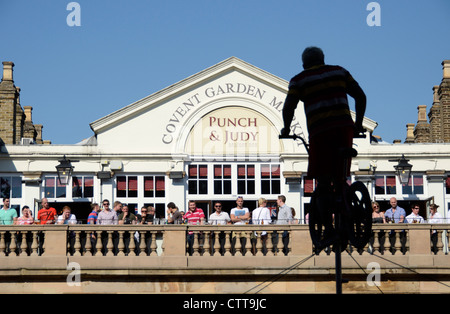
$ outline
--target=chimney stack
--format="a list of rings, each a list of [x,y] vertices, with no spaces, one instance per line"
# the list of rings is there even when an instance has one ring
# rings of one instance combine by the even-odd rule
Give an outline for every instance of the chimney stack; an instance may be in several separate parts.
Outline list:
[[[450,79],[450,60],[445,60],[442,62],[443,70],[443,78],[446,79]]]
[[[427,120],[426,105],[420,105],[417,107],[418,111],[418,123],[425,122],[426,124]]]
[[[415,124],[413,123],[409,123],[405,126],[407,126],[407,134],[406,138],[405,143],[414,143],[415,140],[414,131]]]
[[[439,87],[438,85],[434,86],[433,87],[433,103],[439,103],[439,97],[438,93]]]
[[[2,61],[3,67],[3,74],[2,81],[9,81],[13,82],[13,71],[14,63],[10,61],[4,61],[3,63]]]
[[[28,122],[32,123],[32,108],[33,110],[32,106],[24,106],[23,109],[24,107],[25,117],[25,121]]]

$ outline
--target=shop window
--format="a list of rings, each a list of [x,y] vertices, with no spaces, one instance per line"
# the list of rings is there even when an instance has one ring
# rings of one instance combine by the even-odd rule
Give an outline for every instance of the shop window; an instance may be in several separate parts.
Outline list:
[[[424,193],[423,176],[421,175],[412,175],[407,185],[403,185],[402,188],[402,193],[405,194],[422,194]]]
[[[119,197],[128,197],[130,198],[139,196],[138,195],[138,191],[137,176],[117,176],[116,180],[117,188],[116,196]]]
[[[94,178],[91,176],[73,176],[72,179],[72,198],[88,198],[93,197],[94,192],[93,190],[93,186]]]
[[[214,194],[224,194],[222,195],[232,194],[231,173],[231,165],[214,165]]]
[[[208,183],[207,176],[208,170],[207,165],[189,165],[188,170],[188,190],[189,194],[208,194]]]
[[[22,181],[21,177],[1,176],[0,179],[0,193],[2,198],[7,197],[11,199],[16,198],[21,198],[22,196]]]
[[[389,176],[385,175],[387,176],[376,176],[375,179],[375,194],[379,195],[382,194],[396,194],[396,177],[394,176]]]
[[[238,165],[237,168],[237,189],[238,189],[237,193],[241,195],[246,194],[255,194],[255,166],[253,165]]]
[[[144,197],[165,197],[165,177],[163,176],[144,176]]]
[[[57,176],[50,176],[52,177],[47,177],[45,178],[44,187],[44,193],[46,198],[65,198],[66,196],[66,186],[60,183]]]
[[[280,192],[281,181],[280,174],[280,165],[276,164],[261,164],[261,194],[279,194]]]

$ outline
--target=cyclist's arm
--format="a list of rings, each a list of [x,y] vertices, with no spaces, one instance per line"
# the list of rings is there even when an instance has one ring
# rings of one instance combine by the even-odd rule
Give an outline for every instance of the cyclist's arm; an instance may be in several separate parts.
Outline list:
[[[290,90],[285,100],[283,109],[282,114],[284,123],[284,127],[282,131],[282,135],[288,135],[290,131],[291,122],[292,122],[294,115],[294,113],[299,101],[300,100],[298,96]]]
[[[366,108],[366,104],[367,100],[365,93],[356,81],[353,81],[352,84],[349,84],[347,92],[355,101],[355,109],[356,113],[355,126],[356,130],[363,130],[362,125]]]

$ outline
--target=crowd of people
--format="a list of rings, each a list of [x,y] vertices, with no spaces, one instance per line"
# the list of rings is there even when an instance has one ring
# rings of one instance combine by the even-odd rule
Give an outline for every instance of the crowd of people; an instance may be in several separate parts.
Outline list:
[[[239,196],[236,200],[236,206],[231,209],[229,213],[222,208],[222,203],[219,201],[214,202],[212,213],[207,217],[202,209],[198,207],[196,201],[191,200],[188,204],[188,210],[185,212],[181,210],[172,202],[167,203],[167,212],[163,223],[170,224],[209,224],[213,225],[224,224],[288,224],[299,223],[295,218],[295,209],[286,205],[286,199],[284,195],[280,195],[277,199],[277,211],[271,211],[267,206],[267,200],[261,197],[258,201],[258,207],[251,211],[247,207],[243,207],[244,201],[243,197]],[[0,224],[7,225],[50,224],[75,224],[80,223],[85,220],[77,218],[69,206],[63,206],[60,216],[54,207],[51,207],[47,198],[41,199],[41,207],[34,218],[30,206],[23,206],[21,210],[21,215],[19,217],[15,208],[10,207],[10,199],[6,196],[3,200],[2,210],[0,210]],[[87,224],[109,225],[124,224],[154,224],[156,218],[154,206],[142,206],[139,213],[135,212],[134,208],[130,209],[128,205],[116,200],[111,206],[110,200],[104,199],[101,205],[97,203],[91,204],[91,211],[86,220]]]
[[[164,223],[171,224],[209,224],[213,225],[228,224],[286,224],[303,223],[302,219],[295,219],[295,208],[286,205],[286,196],[280,194],[277,199],[277,211],[272,211],[267,206],[267,200],[263,198],[258,199],[258,207],[250,211],[249,208],[243,206],[245,200],[240,195],[236,200],[236,206],[228,212],[224,210],[220,201],[214,201],[212,213],[207,218],[203,210],[199,208],[194,200],[189,201],[187,212],[182,211],[172,202],[167,203],[167,212]],[[36,217],[33,217],[32,211],[29,206],[23,206],[21,210],[22,215],[18,216],[16,209],[10,206],[10,198],[4,197],[2,207],[0,211],[0,224],[6,225],[49,224],[76,224],[85,220],[76,218],[69,206],[64,206],[60,215],[58,215],[56,209],[50,206],[47,198],[43,198]],[[151,206],[142,206],[139,214],[132,207],[131,211],[129,206],[119,201],[115,201],[112,206],[106,198],[102,203],[102,207],[97,203],[91,204],[91,211],[86,220],[88,224],[106,225],[111,224],[153,224],[155,220],[155,208]],[[430,204],[428,220],[419,214],[420,204],[412,203],[411,212],[408,216],[405,209],[399,206],[396,198],[392,197],[389,202],[391,207],[383,212],[378,202],[372,202],[372,223],[445,223],[446,219],[437,211],[439,206],[435,204]]]
[[[429,209],[429,216],[427,220],[419,214],[420,209],[420,205],[417,203],[412,203],[411,208],[411,212],[408,216],[405,209],[399,206],[396,198],[392,197],[389,202],[391,207],[385,211],[382,211],[378,202],[372,202],[372,222],[375,223],[445,223],[446,219],[437,211],[439,205],[434,204],[430,204]]]
[[[285,195],[279,195],[277,199],[277,211],[272,211],[267,206],[267,200],[263,198],[258,199],[258,207],[250,211],[249,208],[243,206],[245,200],[240,195],[236,200],[236,206],[228,212],[224,210],[220,201],[214,201],[212,213],[207,217],[201,208],[197,207],[196,200],[189,201],[187,212],[182,211],[172,202],[167,203],[167,213],[163,223],[172,224],[209,224],[213,225],[224,224],[286,224],[303,223],[302,219],[295,219],[295,209],[287,205]],[[86,219],[77,219],[69,206],[64,206],[60,215],[58,215],[56,209],[50,206],[47,198],[43,198],[36,217],[33,217],[32,211],[29,206],[23,206],[21,210],[22,215],[18,216],[16,209],[10,206],[10,198],[4,197],[2,207],[0,211],[0,224],[6,225],[49,224],[78,224]],[[111,207],[109,200],[104,199],[101,206],[97,203],[91,204],[91,211],[86,220],[87,224],[97,224],[101,225],[116,224],[153,224],[155,220],[155,208],[151,206],[142,206],[139,214],[132,207],[131,211],[129,206],[119,201],[115,201]],[[439,206],[435,204],[430,204],[428,220],[419,214],[420,204],[412,203],[411,212],[408,216],[405,209],[399,206],[396,198],[392,197],[389,202],[391,207],[383,212],[378,202],[372,202],[372,223],[445,223],[446,219],[437,211]]]
[[[203,210],[197,206],[197,202],[192,200],[188,202],[188,208],[186,212],[182,211],[172,202],[167,203],[167,212],[165,216],[165,223],[170,224],[202,225],[206,224],[217,225],[235,224],[233,225],[254,224],[262,225],[267,224],[288,224],[299,223],[294,219],[296,210],[286,205],[286,199],[284,195],[279,195],[277,199],[277,211],[271,211],[267,206],[267,200],[263,198],[258,199],[258,207],[251,211],[244,204],[244,200],[241,196],[236,199],[236,206],[228,212],[223,210],[221,201],[213,202],[213,210],[208,219]],[[87,224],[96,225],[123,225],[152,224],[156,222],[155,210],[154,206],[143,206],[138,213],[126,204],[116,201],[111,205],[108,199],[104,199],[101,206],[97,203],[91,204],[91,211],[87,218]],[[0,210],[0,224],[8,225],[51,224],[76,224],[81,221],[72,213],[70,206],[64,206],[60,215],[58,215],[56,209],[50,206],[47,198],[41,199],[41,206],[34,219],[31,209],[27,206],[22,207],[22,215],[18,217],[16,209],[10,207],[10,199],[6,197],[3,201],[3,206]],[[188,231],[186,240],[188,245],[188,252],[192,253],[195,236],[194,231]],[[289,239],[288,231],[282,234],[283,253],[287,254]],[[238,237],[245,248],[245,237],[238,233],[232,233],[233,246]],[[104,231],[99,234],[102,242],[102,247],[106,248],[107,235]],[[222,231],[219,238],[222,252],[224,249],[224,235]],[[96,233],[91,233],[92,247],[95,247]],[[117,234],[113,233],[114,247],[117,251]],[[268,232],[263,232],[260,239],[265,242]],[[74,241],[73,237],[69,237],[71,245],[73,251]],[[278,233],[272,241],[278,242]],[[147,235],[144,241],[150,240]],[[255,246],[254,239],[252,239],[252,245]],[[199,239],[202,243],[204,238]],[[127,234],[127,242],[129,235]]]

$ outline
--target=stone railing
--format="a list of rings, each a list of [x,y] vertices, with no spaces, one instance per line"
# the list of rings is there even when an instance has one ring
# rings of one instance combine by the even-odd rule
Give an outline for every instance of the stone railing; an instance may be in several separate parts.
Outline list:
[[[215,257],[240,256],[289,256],[308,255],[314,252],[307,225],[196,225],[112,225],[108,226],[88,225],[32,225],[28,226],[0,226],[0,257],[5,257],[70,256],[90,257],[113,256],[141,257],[176,256],[211,256]],[[368,245],[362,250],[354,250],[350,245],[348,250],[359,254],[404,255],[420,253],[426,255],[444,255],[448,253],[448,232],[450,224],[374,224],[373,229],[373,237]],[[324,250],[319,254],[330,254],[330,250]]]
[[[304,293],[318,292],[333,293],[335,289],[335,255],[330,248],[315,255],[307,225],[225,225],[221,226],[157,225],[125,225],[103,226],[81,225],[58,225],[0,226],[0,292],[11,293],[89,293],[134,292],[157,293],[171,292],[208,293]],[[372,242],[360,251],[350,247],[342,253],[342,273],[349,282],[343,286],[343,292],[389,293],[436,292],[450,293],[450,266],[448,253],[448,237],[450,224],[377,224],[373,226],[374,234]],[[367,284],[369,267],[374,267],[379,275],[381,282],[380,288]],[[79,281],[79,285],[73,284],[71,277]],[[71,275],[78,272],[79,279]]]

